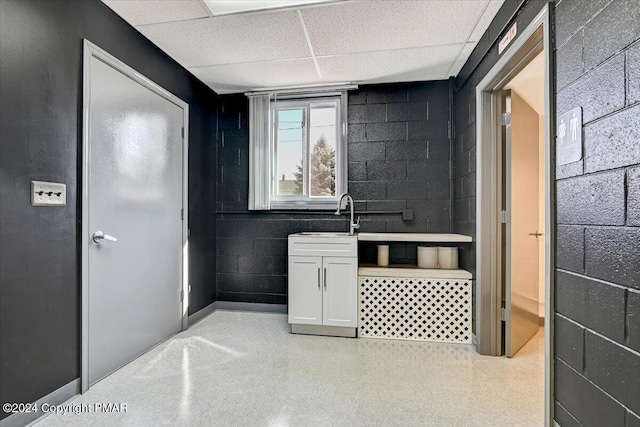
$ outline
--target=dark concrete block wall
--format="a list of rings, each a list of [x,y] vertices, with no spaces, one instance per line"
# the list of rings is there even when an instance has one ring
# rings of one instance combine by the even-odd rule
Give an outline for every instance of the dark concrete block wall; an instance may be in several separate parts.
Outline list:
[[[531,22],[547,2],[543,0],[508,0],[503,5],[480,40],[455,80],[454,109],[454,142],[455,146],[454,161],[454,213],[453,232],[475,236],[476,231],[476,87],[499,59],[498,48],[498,41],[506,29],[516,22],[520,32]],[[460,249],[460,267],[475,273],[476,269],[476,249],[474,244]]]
[[[349,93],[348,124],[348,169],[349,191],[356,201],[356,208],[361,216],[361,231],[386,232],[450,232],[451,193],[450,188],[449,85],[447,81],[422,83],[366,86]],[[348,231],[348,216],[335,217],[332,211],[316,214],[293,212],[248,212],[248,102],[243,95],[221,97],[218,109],[217,155],[217,296],[219,300],[286,304],[287,235],[301,231]],[[391,254],[392,262],[415,262],[415,245],[394,245]],[[399,212],[405,209],[413,210],[413,220],[404,221],[399,213],[370,214],[366,212]],[[362,251],[371,252],[365,246]]]
[[[33,402],[79,377],[80,351],[80,189],[82,98],[82,39],[87,38],[190,104],[189,191],[191,312],[214,302],[215,259],[214,184],[216,95],[134,29],[99,0],[1,0],[0,8],[0,154],[0,402]],[[42,180],[67,183],[67,206],[52,208],[30,206],[30,180]],[[0,420],[9,415],[2,411]]]
[[[555,419],[562,426],[595,425],[640,426],[640,306],[640,40],[640,3],[630,0],[560,0],[553,5],[556,92],[556,114],[560,114],[580,105],[584,111],[584,139],[583,160],[556,168],[556,261],[555,328],[556,386]],[[455,211],[454,232],[475,235],[475,195],[471,183],[475,182],[476,131],[475,88],[498,59],[496,40],[515,20],[520,31],[526,27],[546,2],[534,0],[513,0],[505,3],[456,79],[455,109]],[[475,251],[472,247],[460,254],[463,268],[475,271]]]
[[[557,116],[577,106],[583,106],[583,160],[556,168],[557,228],[556,244],[555,343],[556,420],[561,426],[582,425],[640,426],[640,223],[638,219],[640,192],[638,181],[640,166],[640,60],[640,3],[626,0],[598,0],[587,2],[576,0],[562,0],[555,5],[556,39],[556,110]]]

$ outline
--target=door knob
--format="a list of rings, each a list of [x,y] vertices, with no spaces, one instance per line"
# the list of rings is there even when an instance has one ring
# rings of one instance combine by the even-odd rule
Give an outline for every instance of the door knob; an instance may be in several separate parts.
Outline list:
[[[114,242],[117,242],[118,240],[117,238],[104,233],[101,231],[97,231],[93,233],[92,238],[93,241],[98,244],[102,242],[102,240],[106,240]]]
[[[535,236],[537,238],[541,236],[543,236],[543,234],[537,231],[534,233],[529,233],[529,235]]]

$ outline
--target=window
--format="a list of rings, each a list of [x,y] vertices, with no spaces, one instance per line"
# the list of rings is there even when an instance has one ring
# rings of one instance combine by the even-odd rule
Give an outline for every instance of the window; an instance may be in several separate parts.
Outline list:
[[[269,99],[252,100],[250,107],[250,132],[251,172],[249,209],[257,210],[280,209],[335,209],[337,199],[347,188],[346,150],[346,93],[326,93],[326,94],[278,96],[267,95]]]

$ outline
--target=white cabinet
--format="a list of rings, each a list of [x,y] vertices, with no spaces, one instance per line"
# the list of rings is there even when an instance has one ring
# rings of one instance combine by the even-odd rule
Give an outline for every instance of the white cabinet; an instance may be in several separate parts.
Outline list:
[[[290,256],[288,266],[288,311],[289,323],[316,325],[321,325],[323,316],[322,266],[322,257]]]
[[[290,235],[289,242],[288,295],[288,321],[293,325],[291,330],[295,333],[347,336],[355,336],[357,325],[357,277],[358,273],[357,242],[355,236],[326,237]]]
[[[357,283],[358,265],[357,258],[327,257],[323,257],[323,277],[322,316],[323,324],[328,326],[349,327],[357,328]]]

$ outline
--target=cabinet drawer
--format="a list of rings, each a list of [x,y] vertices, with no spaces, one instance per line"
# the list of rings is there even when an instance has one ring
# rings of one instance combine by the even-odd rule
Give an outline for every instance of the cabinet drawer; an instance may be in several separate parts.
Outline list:
[[[321,237],[315,236],[311,237],[300,235],[290,235],[288,241],[288,256],[320,256],[343,257],[349,257],[353,258],[357,257],[357,251],[358,245],[356,236],[326,237]]]

